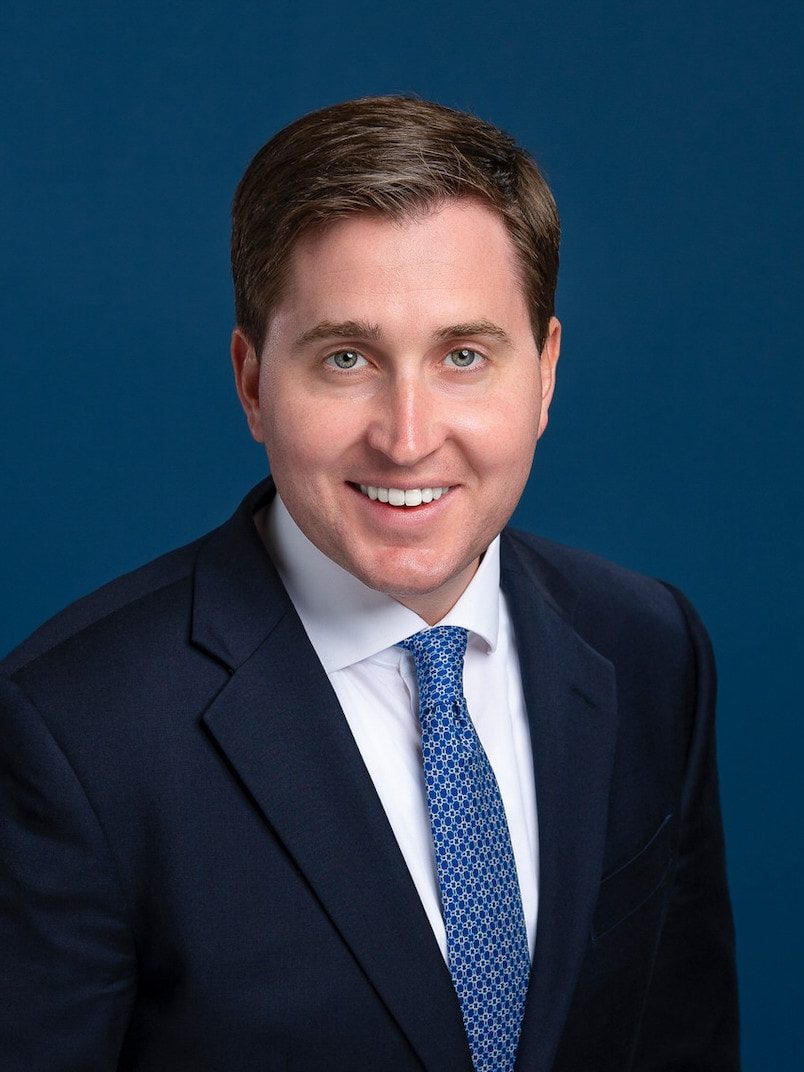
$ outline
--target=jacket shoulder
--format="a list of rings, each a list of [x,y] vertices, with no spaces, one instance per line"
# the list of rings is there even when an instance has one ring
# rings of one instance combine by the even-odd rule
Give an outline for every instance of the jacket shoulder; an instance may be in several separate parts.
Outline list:
[[[561,613],[571,621],[575,629],[601,653],[613,654],[620,647],[634,645],[637,650],[644,650],[646,645],[663,649],[667,655],[676,650],[679,659],[685,657],[691,640],[709,647],[706,632],[694,608],[682,593],[665,581],[633,571],[599,556],[518,530],[506,530],[514,558],[539,581]]]
[[[111,581],[67,606],[43,624],[0,661],[0,674],[11,677],[69,641],[134,607],[155,594],[191,579],[195,561],[199,552],[211,535],[207,534],[181,547],[171,551]]]

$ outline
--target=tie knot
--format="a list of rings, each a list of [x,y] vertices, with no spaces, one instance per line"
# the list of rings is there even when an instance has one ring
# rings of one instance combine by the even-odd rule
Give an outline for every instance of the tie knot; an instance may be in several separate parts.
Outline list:
[[[463,662],[468,640],[468,630],[455,626],[436,626],[420,632],[400,642],[398,646],[408,650],[413,656],[421,700],[426,704],[437,698],[449,701],[462,695]]]
[[[399,642],[398,646],[410,651],[418,667],[420,663],[424,666],[447,665],[462,665],[468,641],[468,631],[464,628],[456,626],[436,626],[417,633]]]

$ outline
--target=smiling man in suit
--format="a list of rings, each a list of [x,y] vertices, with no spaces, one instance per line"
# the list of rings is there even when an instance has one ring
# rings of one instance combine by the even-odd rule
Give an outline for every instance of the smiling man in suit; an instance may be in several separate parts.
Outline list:
[[[7,658],[2,667],[0,941],[3,951],[0,1050],[12,1070],[378,1070],[584,1072],[738,1068],[733,948],[714,755],[714,673],[707,635],[686,599],[669,586],[506,527],[527,479],[553,395],[561,334],[553,309],[560,232],[553,199],[534,162],[506,134],[470,116],[429,103],[391,97],[349,102],[304,117],[275,136],[252,161],[235,197],[232,254],[238,315],[231,351],[237,389],[252,434],[267,450],[272,474],[219,530],[101,589],[62,613]]]

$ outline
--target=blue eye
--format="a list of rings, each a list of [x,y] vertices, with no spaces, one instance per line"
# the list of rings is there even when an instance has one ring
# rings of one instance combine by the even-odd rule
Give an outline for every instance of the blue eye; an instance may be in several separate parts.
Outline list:
[[[335,368],[348,371],[366,364],[366,359],[356,351],[348,350],[344,350],[331,354],[326,358],[325,363]]]
[[[452,351],[446,355],[445,361],[451,362],[455,368],[472,368],[482,363],[485,359],[481,353],[468,348],[461,348]]]

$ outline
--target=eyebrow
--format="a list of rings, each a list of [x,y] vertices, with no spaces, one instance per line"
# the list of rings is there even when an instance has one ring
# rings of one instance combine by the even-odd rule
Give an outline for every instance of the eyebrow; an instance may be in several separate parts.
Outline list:
[[[295,341],[295,347],[299,348],[311,342],[332,338],[359,338],[377,341],[383,336],[379,325],[359,320],[348,320],[340,322],[324,320],[300,335]]]
[[[378,324],[360,320],[349,320],[337,322],[324,320],[301,334],[295,341],[295,347],[300,348],[312,342],[333,338],[365,339],[378,342],[382,337],[382,330]],[[507,345],[511,346],[511,339],[505,330],[486,318],[447,326],[439,329],[433,333],[433,340],[438,341],[446,341],[460,337],[485,336],[494,338]]]
[[[460,337],[475,336],[485,336],[494,338],[506,344],[511,346],[511,339],[504,329],[489,320],[481,319],[476,321],[471,321],[448,326],[438,330],[434,334],[434,338],[439,341],[444,341]]]

